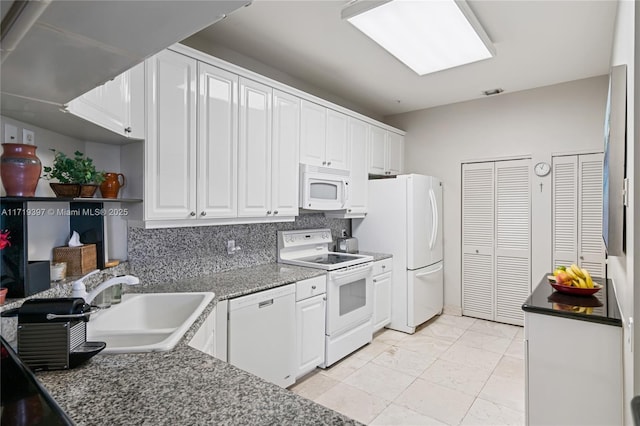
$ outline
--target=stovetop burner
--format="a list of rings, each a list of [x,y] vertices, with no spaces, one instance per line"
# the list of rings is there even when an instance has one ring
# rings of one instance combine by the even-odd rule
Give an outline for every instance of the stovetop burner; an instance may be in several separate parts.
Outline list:
[[[278,231],[278,262],[314,268],[324,269],[329,271],[346,268],[373,261],[373,257],[368,255],[360,254],[334,253],[329,251],[329,246],[332,242],[331,229],[316,229],[314,230],[302,230]]]
[[[298,260],[320,264],[332,265],[350,261],[357,259],[357,257],[340,254],[328,253],[326,254],[299,258]]]

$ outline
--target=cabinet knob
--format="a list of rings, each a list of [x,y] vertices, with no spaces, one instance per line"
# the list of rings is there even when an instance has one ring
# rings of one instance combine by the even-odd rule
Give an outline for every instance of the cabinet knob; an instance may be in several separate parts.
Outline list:
[[[278,210],[276,210],[272,213],[275,215],[279,214],[278,213]]]
[[[377,279],[373,279],[373,283],[376,283],[377,281]]]
[[[196,216],[196,213],[192,211],[191,213],[190,211],[190,216],[192,217]]]
[[[124,130],[125,133],[130,133],[132,132],[132,128],[130,127],[126,127]]]
[[[386,267],[386,265],[382,265],[382,269],[385,269]]]
[[[201,214],[201,216],[204,216],[202,217],[206,216],[207,212],[206,214],[206,211],[202,211]]]
[[[266,214],[269,215],[271,214],[271,211],[267,211]]]
[[[580,258],[579,256],[580,260],[584,260],[584,256],[580,256]]]
[[[478,248],[477,250],[476,248],[475,253],[478,254],[479,252]]]
[[[313,291],[314,290],[316,289],[316,285],[312,285],[311,287]]]
[[[324,161],[323,160],[322,165],[327,165],[327,163],[328,162]]]
[[[328,163],[327,161],[327,165],[331,165],[331,164],[330,160]]]

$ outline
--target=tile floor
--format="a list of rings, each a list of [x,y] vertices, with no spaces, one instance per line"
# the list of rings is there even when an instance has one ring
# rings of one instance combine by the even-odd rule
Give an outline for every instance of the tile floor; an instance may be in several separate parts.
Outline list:
[[[442,315],[424,324],[412,335],[386,329],[377,333],[371,343],[326,370],[317,369],[292,387],[292,391],[366,424],[375,425],[524,425],[524,377],[523,328],[466,317]]]

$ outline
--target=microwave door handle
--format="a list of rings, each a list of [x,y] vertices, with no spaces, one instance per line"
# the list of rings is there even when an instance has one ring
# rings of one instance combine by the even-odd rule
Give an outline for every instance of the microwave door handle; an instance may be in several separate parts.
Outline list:
[[[343,190],[343,200],[342,207],[345,208],[349,199],[348,189],[348,185],[345,179],[342,180]]]

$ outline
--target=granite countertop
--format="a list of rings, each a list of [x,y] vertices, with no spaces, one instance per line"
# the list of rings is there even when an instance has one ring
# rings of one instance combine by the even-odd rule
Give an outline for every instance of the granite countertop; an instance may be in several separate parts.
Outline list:
[[[283,285],[325,274],[322,270],[279,264],[266,264],[198,278],[151,286],[127,287],[133,292],[179,292],[212,291],[217,295],[173,350],[165,352],[121,354],[99,354],[75,369],[37,372],[36,376],[62,408],[78,424],[219,424],[358,424],[351,419],[188,346],[190,341],[218,301]],[[7,325],[8,318],[3,318],[3,330]]]
[[[522,306],[524,311],[604,324],[616,326],[623,326],[614,289],[611,280],[594,277],[593,281],[605,285],[602,289],[593,295],[587,296],[580,296],[561,293],[553,289],[546,278],[550,273],[544,276],[535,289]]]

